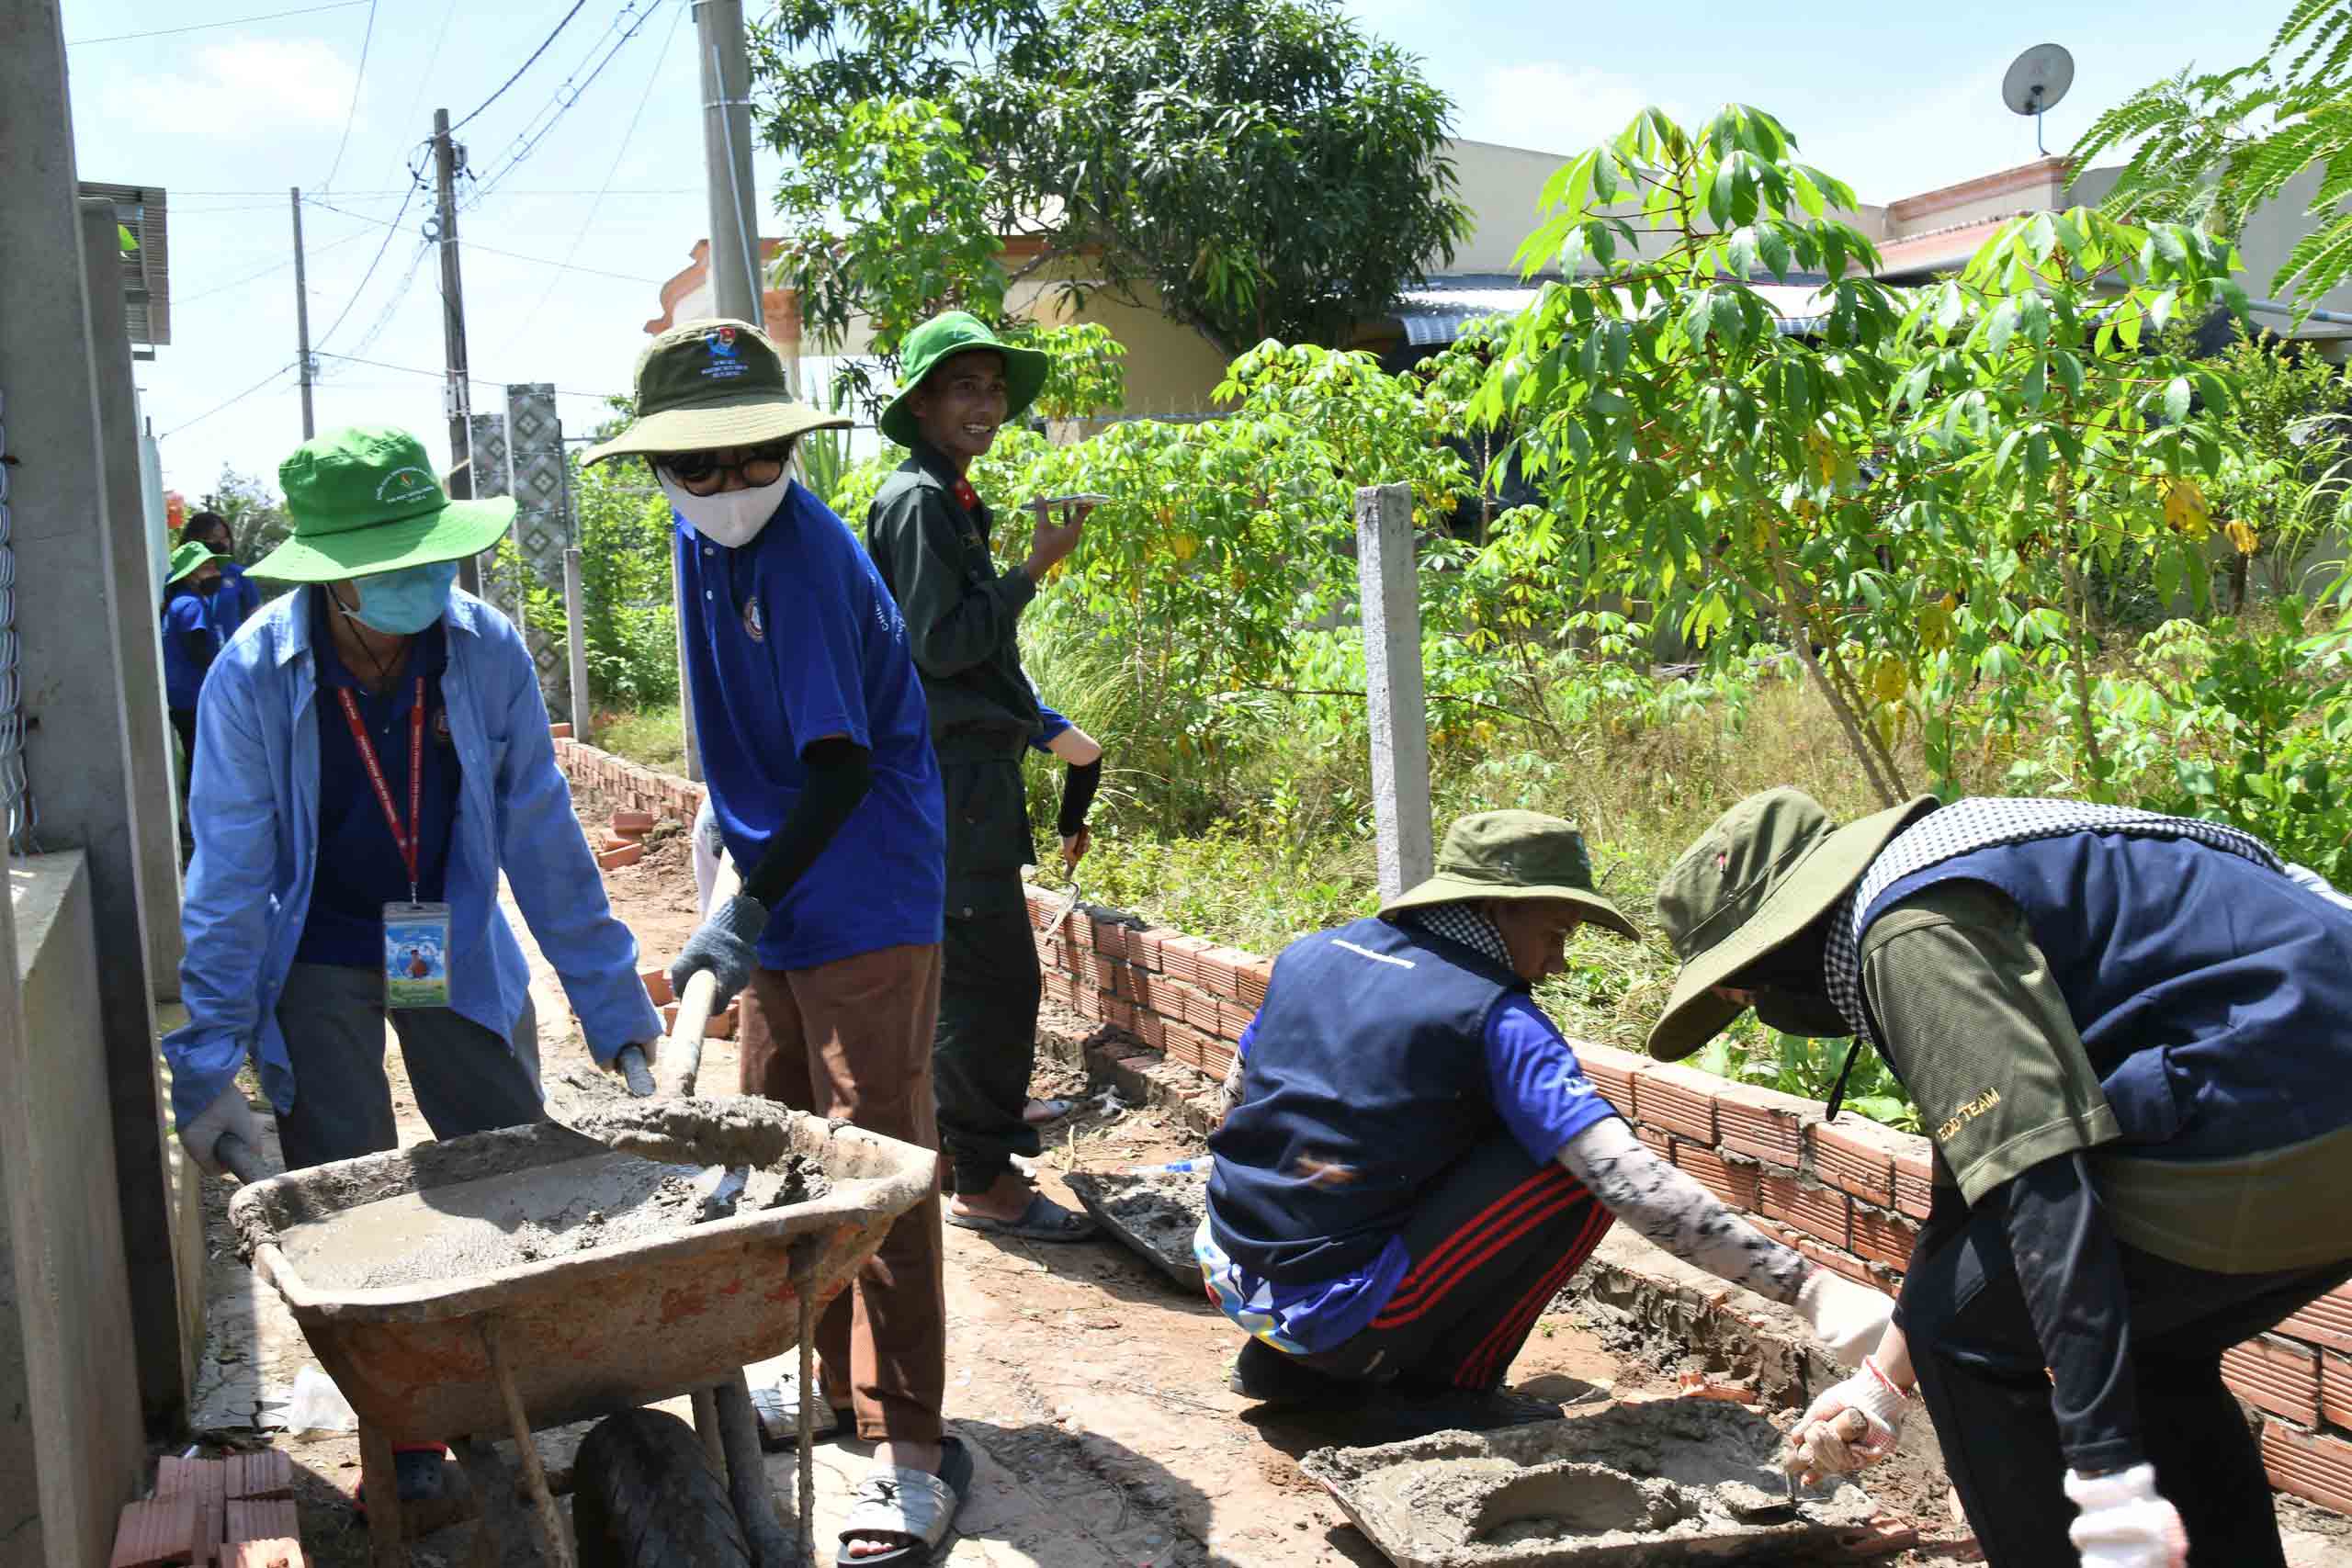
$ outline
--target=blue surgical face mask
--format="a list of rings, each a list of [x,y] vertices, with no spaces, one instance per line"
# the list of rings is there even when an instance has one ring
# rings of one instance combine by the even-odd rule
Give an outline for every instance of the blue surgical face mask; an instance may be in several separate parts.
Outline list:
[[[411,635],[426,629],[444,615],[459,567],[455,560],[418,566],[356,579],[356,583],[361,602],[356,612],[338,604],[337,610],[371,628],[390,635]]]

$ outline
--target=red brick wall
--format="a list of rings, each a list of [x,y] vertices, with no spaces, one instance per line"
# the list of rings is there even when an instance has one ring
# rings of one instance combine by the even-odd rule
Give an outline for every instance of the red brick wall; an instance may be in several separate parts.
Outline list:
[[[1818,1103],[1595,1043],[1576,1043],[1585,1072],[1649,1144],[1759,1226],[1825,1267],[1881,1290],[1897,1287],[1930,1200],[1928,1142],[1848,1113],[1825,1123]],[[1094,920],[1082,906],[1048,931],[1061,896],[1032,886],[1027,900],[1045,963],[1046,994],[1086,1018],[1115,1028],[1171,1060],[1220,1080],[1233,1060],[1233,1044],[1264,997],[1272,960],[1168,929],[1139,930]],[[2222,1371],[2230,1388],[2264,1416],[2263,1452],[2275,1485],[2336,1510],[2352,1514],[2352,1286],[2346,1286],[2227,1355]],[[693,818],[703,788],[562,738],[556,740],[559,763],[576,784],[601,791],[613,804]]]

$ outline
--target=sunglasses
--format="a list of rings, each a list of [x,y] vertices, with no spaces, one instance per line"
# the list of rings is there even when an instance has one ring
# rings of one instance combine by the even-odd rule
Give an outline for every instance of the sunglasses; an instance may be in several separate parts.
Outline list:
[[[684,490],[696,496],[715,494],[726,487],[730,475],[740,476],[746,487],[758,488],[775,483],[782,476],[791,453],[790,442],[780,442],[746,450],[730,462],[721,462],[715,452],[695,452],[664,455],[657,462]]]

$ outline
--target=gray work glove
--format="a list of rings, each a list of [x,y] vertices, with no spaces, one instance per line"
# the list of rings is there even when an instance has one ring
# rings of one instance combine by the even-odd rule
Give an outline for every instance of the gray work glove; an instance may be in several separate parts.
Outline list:
[[[713,912],[691,935],[669,970],[673,992],[682,997],[691,977],[706,970],[715,976],[718,987],[713,1005],[714,1013],[724,1009],[749,982],[755,961],[754,947],[769,919],[768,911],[754,899],[739,894]]]
[[[222,1134],[234,1133],[256,1154],[261,1150],[263,1140],[259,1122],[242,1088],[233,1079],[204,1110],[179,1129],[179,1135],[188,1156],[204,1173],[218,1178],[223,1173],[215,1155],[216,1146]]]

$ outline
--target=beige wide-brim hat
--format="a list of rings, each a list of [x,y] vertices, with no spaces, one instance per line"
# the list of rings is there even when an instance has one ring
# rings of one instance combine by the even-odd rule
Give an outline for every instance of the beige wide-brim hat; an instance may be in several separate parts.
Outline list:
[[[797,438],[817,429],[849,429],[854,422],[846,415],[831,413],[793,399],[781,353],[764,333],[746,322],[712,318],[683,322],[658,335],[640,355],[634,379],[638,417],[628,428],[582,454],[583,465],[631,455],[650,457],[766,445]]]
[[[1556,900],[1575,905],[1587,920],[1635,941],[1640,933],[1620,909],[1593,888],[1589,859],[1579,830],[1564,819],[1529,811],[1503,810],[1474,814],[1456,820],[1449,829],[1436,859],[1434,874],[1382,904],[1380,915],[1436,904],[1486,900]]]
[[[1928,795],[1842,827],[1835,826],[1823,807],[1803,790],[1781,788],[1749,796],[1725,813],[1671,866],[1657,893],[1657,909],[1682,965],[1664,1011],[1647,1037],[1649,1054],[1669,1062],[1689,1055],[1719,1033],[1747,1008],[1715,995],[1713,987],[1730,985],[1737,972],[1792,941],[1840,899],[1893,838],[1939,804]]]

